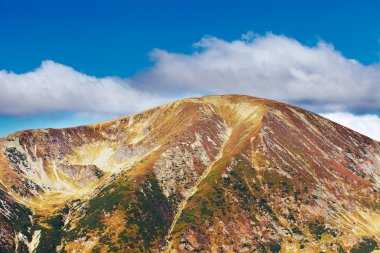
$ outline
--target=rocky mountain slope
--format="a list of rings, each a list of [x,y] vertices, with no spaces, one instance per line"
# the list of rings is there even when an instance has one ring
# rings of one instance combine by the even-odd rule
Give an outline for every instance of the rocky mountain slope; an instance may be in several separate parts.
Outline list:
[[[186,99],[178,101],[134,115],[93,125],[62,129],[49,129],[18,132],[0,140],[0,252],[349,252],[371,252],[377,249],[380,242],[380,143],[312,113],[290,105],[246,96],[228,95]]]

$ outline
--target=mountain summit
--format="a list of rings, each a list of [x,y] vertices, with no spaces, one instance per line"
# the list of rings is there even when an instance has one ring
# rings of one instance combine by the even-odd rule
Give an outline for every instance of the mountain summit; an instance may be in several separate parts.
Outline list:
[[[315,114],[290,105],[268,100],[238,95],[226,95],[184,99],[134,115],[93,125],[62,129],[48,129],[17,132],[0,140],[0,252],[281,252],[371,252],[377,249],[380,237],[380,143]]]

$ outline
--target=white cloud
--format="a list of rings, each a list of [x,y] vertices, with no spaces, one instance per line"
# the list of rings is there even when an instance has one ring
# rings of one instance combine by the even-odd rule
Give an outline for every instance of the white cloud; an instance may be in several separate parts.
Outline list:
[[[156,49],[152,52],[151,56],[155,63],[154,67],[147,72],[141,73],[134,78],[144,87],[150,89],[154,87],[165,95],[169,91],[176,92],[181,91],[203,93],[242,93],[260,97],[268,98],[300,105],[315,111],[349,111],[380,110],[380,69],[379,65],[365,66],[354,60],[348,59],[343,56],[330,45],[320,41],[316,46],[306,46],[293,39],[287,37],[270,34],[263,36],[249,34],[241,39],[230,42],[213,37],[205,37],[194,46],[199,49],[193,54],[178,54]]]
[[[336,112],[332,113],[320,114],[323,116],[344,126],[348,127],[373,139],[380,141],[380,116],[368,114],[364,115],[355,115],[351,113],[343,112]]]
[[[44,61],[40,67],[34,71],[23,74],[17,74],[5,71],[0,71],[0,114],[16,115],[39,114],[48,112],[67,111],[82,114],[90,114],[123,115],[127,113],[139,111],[153,106],[158,105],[173,99],[167,97],[154,95],[153,92],[139,90],[130,86],[127,80],[109,77],[105,78],[96,78],[80,73],[69,67],[50,61]]]
[[[229,93],[245,94],[272,99],[295,104],[320,113],[331,119],[376,139],[380,140],[380,118],[375,115],[356,116],[350,113],[327,113],[338,111],[360,112],[373,111],[380,112],[380,64],[366,66],[354,60],[346,58],[331,45],[321,42],[314,46],[306,46],[291,38],[270,34],[263,36],[250,33],[242,35],[242,39],[229,42],[213,37],[205,37],[195,45],[196,51],[191,54],[178,54],[156,49],[150,54],[155,63],[153,67],[129,79],[122,79],[115,77],[98,78],[86,75],[66,66],[47,60],[36,70],[22,74],[17,74],[4,70],[0,72],[0,115],[42,115],[52,112],[67,112],[74,113],[76,117],[98,118],[124,115],[158,105],[178,98],[197,95]]]

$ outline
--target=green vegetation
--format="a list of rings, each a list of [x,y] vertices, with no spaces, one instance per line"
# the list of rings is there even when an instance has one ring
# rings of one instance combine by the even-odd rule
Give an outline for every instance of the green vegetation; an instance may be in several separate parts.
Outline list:
[[[346,167],[358,176],[362,178],[365,178],[364,174],[358,171],[353,167],[351,166]]]
[[[12,210],[15,210],[14,216],[16,217],[17,222],[14,222],[12,223],[15,231],[21,232],[25,235],[27,235],[28,239],[31,239],[30,233],[28,233],[28,228],[31,227],[31,224],[29,216],[31,214],[30,210],[23,206],[16,204],[12,207]]]
[[[324,224],[320,221],[316,220],[318,221],[313,222],[309,224],[310,233],[314,234],[316,239],[316,240],[320,240],[322,236],[322,234],[326,232],[326,230]]]
[[[297,227],[293,228],[292,231],[293,233],[302,235],[302,231]]]
[[[11,232],[13,234],[22,233],[29,241],[31,238],[31,234],[28,229],[31,227],[31,223],[29,217],[31,214],[30,210],[24,206],[18,203],[12,201],[6,193],[0,189],[0,200],[4,201],[7,203],[9,210],[13,210],[10,215],[11,221],[0,213],[0,226],[7,231]],[[0,252],[8,253],[9,252],[15,252],[14,245],[8,245],[4,238],[0,238]],[[27,247],[24,242],[20,240],[17,246],[17,253],[21,253],[28,252]],[[0,202],[0,207],[3,206]]]
[[[29,250],[27,246],[23,241],[19,241],[18,244],[17,249],[17,253],[25,253],[29,252]],[[3,251],[6,252],[15,252],[13,251]],[[3,252],[1,248],[0,247],[0,252]]]
[[[339,246],[338,253],[347,253],[340,244]]]
[[[156,179],[150,178],[140,185],[140,189],[135,190],[135,196],[137,197],[137,201],[130,205],[125,206],[127,215],[127,228],[134,227],[138,227],[138,230],[134,237],[147,248],[151,247],[156,240],[163,241],[171,222],[170,219],[172,211],[171,210],[167,199],[163,194]],[[131,246],[137,243],[134,240],[130,245]]]
[[[56,248],[61,242],[62,237],[63,235],[63,231],[62,229],[64,224],[63,220],[63,216],[60,212],[54,216],[50,217],[45,220],[41,220],[39,223],[34,226],[33,227],[33,231],[37,230],[41,230],[41,233],[40,242],[37,248],[37,252],[56,252]],[[43,226],[40,224],[42,223],[46,224]]]
[[[29,216],[33,214],[31,212],[29,209],[22,205],[18,203],[10,201],[8,201],[8,197],[6,193],[0,189],[0,199],[6,201],[12,211],[13,218],[15,219],[13,223],[12,221],[12,225],[13,229],[17,232],[20,232],[27,236],[29,240],[31,237],[29,231],[28,233],[28,228],[31,227],[31,224]]]
[[[95,167],[94,172],[97,178],[100,178],[104,176],[104,172],[101,170],[96,166]]]
[[[352,248],[350,252],[353,253],[368,253],[372,252],[377,249],[379,249],[379,248],[376,241],[372,238],[362,238],[362,241],[357,245]]]
[[[139,179],[139,182],[132,180],[121,180],[105,188],[94,198],[89,201],[84,217],[79,220],[78,226],[74,229],[66,233],[65,240],[72,241],[79,237],[87,236],[88,233],[96,232],[96,236],[100,237],[100,244],[96,250],[100,250],[101,245],[107,245],[109,252],[120,252],[124,249],[145,251],[157,244],[162,245],[171,221],[172,213],[168,200],[163,194],[156,179],[152,176],[145,176],[144,180]],[[119,234],[112,230],[107,232],[104,218],[106,213],[111,215],[115,211],[122,212],[126,224],[119,224],[125,228]]]
[[[269,248],[272,253],[275,253],[280,252],[281,248],[281,246],[276,242],[272,242],[269,244]]]
[[[331,228],[326,226],[322,221],[316,220],[315,222],[311,222],[308,226],[309,226],[310,233],[315,235],[315,239],[317,240],[321,240],[323,234],[328,234],[332,236],[332,237],[336,237],[338,233],[335,229]]]

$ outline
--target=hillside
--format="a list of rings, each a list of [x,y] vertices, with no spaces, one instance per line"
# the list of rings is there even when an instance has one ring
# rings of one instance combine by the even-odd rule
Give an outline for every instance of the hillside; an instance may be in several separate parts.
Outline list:
[[[22,131],[0,139],[0,252],[260,252],[373,252],[380,242],[380,143],[308,111],[289,105],[273,101],[240,95],[226,95],[185,99],[116,120],[76,128]]]

